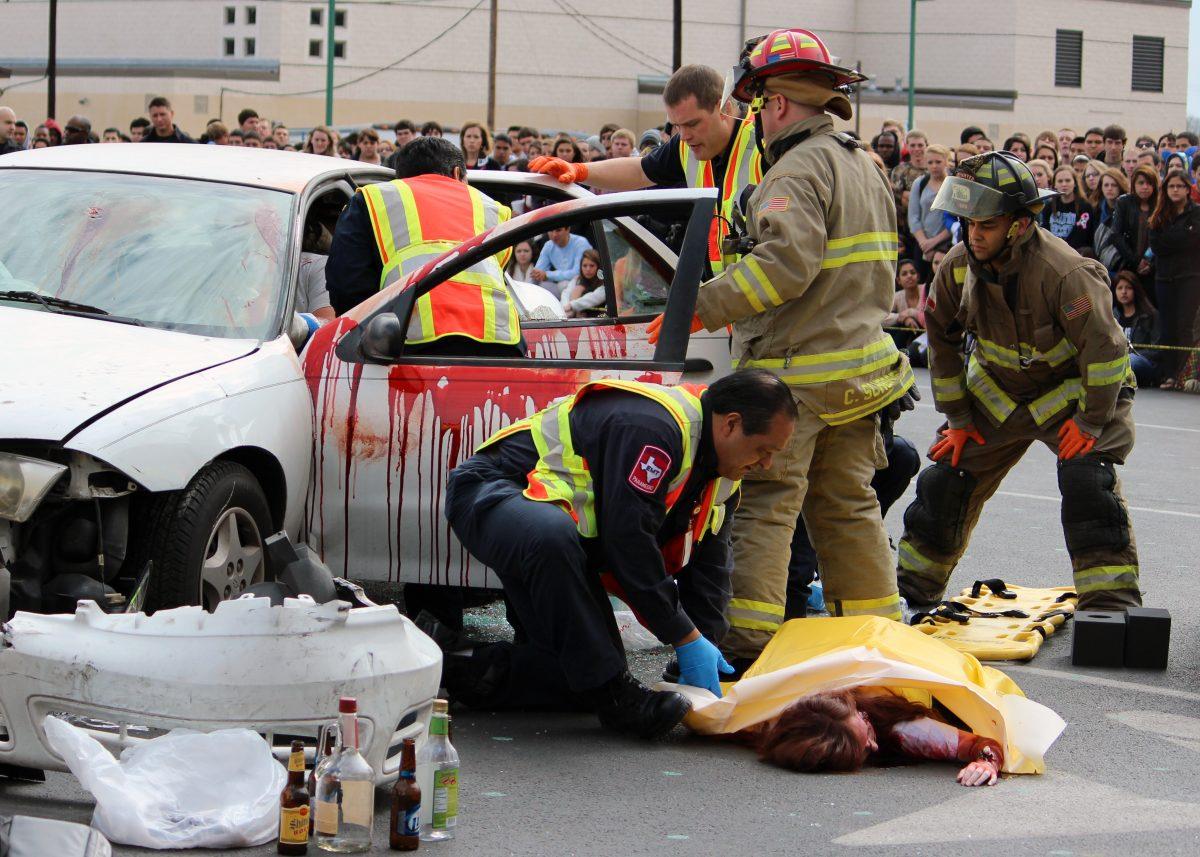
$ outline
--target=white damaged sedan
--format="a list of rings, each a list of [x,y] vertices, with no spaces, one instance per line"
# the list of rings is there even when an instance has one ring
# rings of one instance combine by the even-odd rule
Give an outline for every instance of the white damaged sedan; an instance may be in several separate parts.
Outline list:
[[[220,147],[118,145],[65,147],[14,154],[0,159],[0,206],[7,224],[0,232],[0,330],[4,370],[0,378],[0,577],[11,577],[12,609],[72,610],[79,597],[117,605],[151,562],[147,606],[215,605],[265,578],[264,539],[275,530],[299,530],[310,465],[312,402],[290,334],[304,227],[329,232],[356,184],[389,178],[381,168],[331,158]]]

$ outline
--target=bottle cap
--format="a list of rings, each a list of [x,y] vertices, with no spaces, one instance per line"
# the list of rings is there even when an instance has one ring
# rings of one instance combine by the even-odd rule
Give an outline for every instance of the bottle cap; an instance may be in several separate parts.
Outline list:
[[[339,713],[357,713],[357,700],[353,697],[341,697],[339,701]]]
[[[448,714],[448,701],[444,699],[434,699],[432,711],[435,714]]]

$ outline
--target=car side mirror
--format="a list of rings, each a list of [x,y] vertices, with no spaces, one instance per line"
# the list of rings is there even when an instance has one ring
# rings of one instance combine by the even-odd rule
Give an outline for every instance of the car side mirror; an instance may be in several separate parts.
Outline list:
[[[405,329],[395,312],[383,312],[370,319],[363,333],[360,346],[364,355],[373,359],[388,361],[393,360],[401,355],[405,340]]]

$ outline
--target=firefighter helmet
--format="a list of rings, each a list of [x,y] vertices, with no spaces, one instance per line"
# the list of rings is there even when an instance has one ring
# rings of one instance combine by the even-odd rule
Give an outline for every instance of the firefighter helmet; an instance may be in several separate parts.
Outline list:
[[[1056,191],[1038,188],[1034,177],[1028,166],[1016,156],[1006,150],[981,154],[968,158],[958,165],[954,175],[945,178],[931,208],[947,212],[954,216],[971,220],[985,220],[1002,214],[1014,214],[1027,210],[1036,215],[1048,200],[1058,195]]]
[[[819,74],[829,78],[832,89],[842,88],[868,78],[855,70],[837,65],[822,41],[816,34],[804,29],[778,29],[760,39],[748,42],[738,65],[733,72],[732,95],[742,102],[750,102],[761,93],[764,81],[769,77],[788,74]]]

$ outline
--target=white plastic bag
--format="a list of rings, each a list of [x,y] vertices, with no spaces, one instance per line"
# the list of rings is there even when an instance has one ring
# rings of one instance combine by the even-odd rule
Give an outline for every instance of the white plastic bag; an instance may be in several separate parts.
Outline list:
[[[260,735],[248,729],[228,729],[205,734],[181,728],[125,750],[119,762],[95,738],[53,715],[43,722],[50,747],[61,756],[80,783],[97,799],[92,824],[113,842],[157,849],[248,847],[263,844],[277,837],[279,796],[287,780],[286,769],[272,756],[270,748]]]

